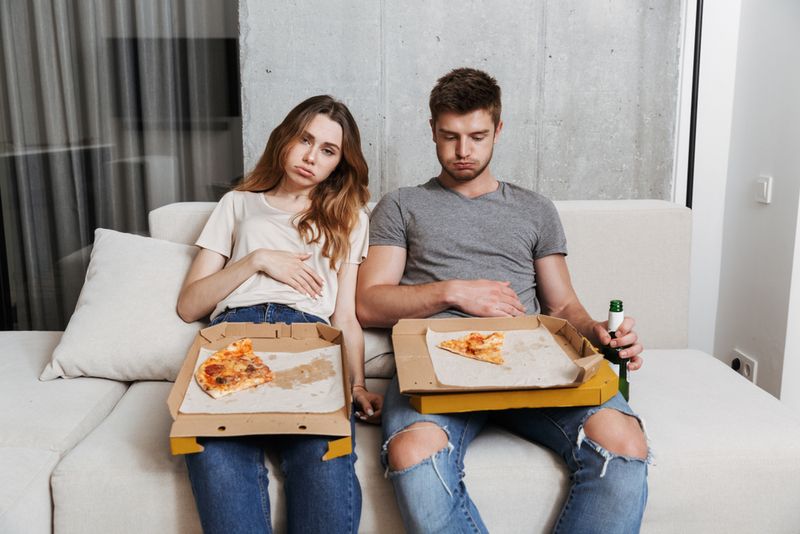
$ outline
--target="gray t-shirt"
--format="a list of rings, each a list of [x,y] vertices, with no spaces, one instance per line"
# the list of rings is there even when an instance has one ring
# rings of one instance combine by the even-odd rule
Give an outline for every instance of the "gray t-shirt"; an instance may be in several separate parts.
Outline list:
[[[530,315],[539,313],[540,307],[536,295],[536,283],[533,261],[547,255],[567,253],[565,235],[557,212],[552,202],[538,193],[504,182],[494,191],[475,198],[469,198],[442,186],[434,177],[426,183],[413,187],[405,187],[386,194],[374,209],[370,221],[370,246],[388,245],[407,248],[407,259],[401,285],[414,285],[453,279],[486,279],[509,282]],[[459,310],[449,309],[434,317],[467,316]]]

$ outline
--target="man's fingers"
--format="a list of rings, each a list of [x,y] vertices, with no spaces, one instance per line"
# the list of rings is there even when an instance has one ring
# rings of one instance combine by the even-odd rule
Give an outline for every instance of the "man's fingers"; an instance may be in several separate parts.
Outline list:
[[[643,363],[643,358],[637,355],[638,356],[632,356],[628,361],[628,370],[635,371],[642,367]]]
[[[505,294],[501,294],[501,305],[509,306],[513,308],[519,312],[519,314],[525,314],[525,308],[521,302],[515,294],[511,296]]]
[[[632,332],[635,325],[635,319],[629,316],[626,316],[623,321],[617,329],[617,332],[621,332],[622,336],[629,333]]]
[[[630,332],[621,336],[615,332],[615,338],[610,341],[611,347],[626,347],[634,345],[638,342],[638,335],[634,332]]]
[[[629,346],[626,346],[620,353],[621,358],[632,358],[637,356],[644,350],[641,344],[636,343]]]

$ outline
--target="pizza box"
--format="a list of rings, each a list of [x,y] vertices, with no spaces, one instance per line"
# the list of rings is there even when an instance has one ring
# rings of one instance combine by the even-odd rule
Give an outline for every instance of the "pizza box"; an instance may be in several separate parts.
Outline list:
[[[351,394],[341,331],[322,323],[296,323],[289,325],[282,323],[221,323],[210,327],[200,330],[189,350],[169,395],[167,402],[173,421],[170,433],[171,450],[174,455],[201,452],[204,448],[196,442],[196,437],[210,437],[279,434],[302,434],[331,436],[329,450],[323,459],[328,459],[349,454],[352,450],[350,418]],[[251,338],[255,352],[301,352],[333,345],[342,346],[342,384],[345,398],[341,409],[328,413],[279,413],[275,412],[251,413],[182,413],[180,409],[189,386],[194,379],[194,373],[201,348],[218,350],[244,337]]]
[[[421,413],[445,413],[530,407],[598,405],[612,397],[617,391],[617,377],[595,347],[565,320],[544,315],[532,315],[510,318],[405,319],[397,322],[392,333],[400,392],[411,397],[411,404]],[[560,349],[579,367],[578,375],[573,382],[555,388],[491,386],[483,387],[477,386],[467,387],[442,384],[438,380],[427,348],[426,333],[429,328],[438,332],[531,330],[543,326],[553,335]]]

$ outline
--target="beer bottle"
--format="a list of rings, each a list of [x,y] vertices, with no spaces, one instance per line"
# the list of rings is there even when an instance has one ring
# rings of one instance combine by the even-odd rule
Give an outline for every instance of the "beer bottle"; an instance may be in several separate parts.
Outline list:
[[[627,376],[627,359],[621,358],[618,353],[625,347],[612,347],[608,344],[604,349],[605,358],[614,364],[619,366],[619,390],[625,399],[629,400],[629,384]],[[621,300],[615,299],[610,301],[608,320],[608,331],[612,339],[616,339],[616,331],[622,323],[624,318],[623,304]]]

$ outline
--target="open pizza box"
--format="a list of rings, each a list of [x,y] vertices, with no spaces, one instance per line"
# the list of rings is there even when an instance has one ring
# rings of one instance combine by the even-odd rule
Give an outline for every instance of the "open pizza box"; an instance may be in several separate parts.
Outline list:
[[[410,397],[411,404],[422,413],[446,413],[531,407],[600,405],[617,392],[617,376],[591,343],[565,320],[543,315],[508,318],[403,319],[393,327],[392,334],[400,391]],[[500,366],[455,355],[437,347],[437,341],[458,337],[472,331],[488,334],[497,330],[505,334],[503,353],[507,361]],[[556,368],[540,376],[536,359],[538,353],[557,360]]]
[[[200,453],[203,449],[196,437],[210,437],[277,434],[301,434],[331,436],[328,451],[322,459],[329,459],[348,454],[352,451],[350,416],[351,396],[346,358],[340,330],[321,323],[270,324],[240,323],[222,323],[200,330],[188,352],[167,400],[173,423],[169,434],[172,454]],[[251,338],[253,350],[276,374],[273,382],[215,399],[200,389],[194,376],[197,366],[209,355],[242,338]],[[314,364],[325,363],[325,377],[309,385],[315,377]],[[307,412],[306,402],[315,408]],[[280,410],[268,411],[276,405]],[[309,394],[309,387],[318,388]],[[310,361],[316,355],[322,356]]]

